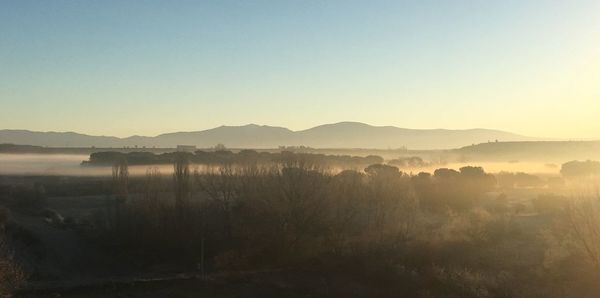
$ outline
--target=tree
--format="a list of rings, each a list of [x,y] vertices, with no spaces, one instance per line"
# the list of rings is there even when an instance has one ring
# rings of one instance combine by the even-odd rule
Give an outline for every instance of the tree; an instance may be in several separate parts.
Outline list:
[[[225,145],[221,143],[218,144],[214,146],[214,150],[217,152],[222,151],[226,151],[227,149]]]
[[[571,161],[566,163],[562,165],[560,172],[563,177],[567,178],[574,178],[587,177],[595,175],[600,175],[600,162],[588,160],[589,161]]]
[[[377,232],[372,233],[378,237],[374,240],[383,241],[385,238],[390,237],[401,242],[411,237],[412,230],[416,213],[417,203],[416,198],[411,189],[409,176],[402,173],[397,167],[380,164],[376,164],[368,167],[364,170],[367,175],[367,187],[369,195],[367,217],[370,226],[370,230]]]
[[[442,179],[455,178],[459,176],[461,174],[455,170],[446,168],[439,168],[441,169],[436,169],[434,172],[434,177],[438,179]]]
[[[379,164],[383,163],[384,159],[380,156],[374,155],[369,155],[364,158],[364,159],[367,164]]]
[[[380,164],[374,164],[369,166],[364,170],[368,175],[373,176],[381,176],[392,177],[401,176],[402,174],[397,167],[388,165]]]
[[[128,192],[128,181],[129,177],[128,164],[126,158],[122,158],[113,165],[112,170],[113,192],[115,196],[114,204],[115,210],[115,217],[117,226],[121,224],[121,205],[127,200]]]
[[[119,197],[123,198],[127,197],[128,193],[128,181],[129,177],[128,164],[126,158],[122,158],[113,164],[112,170],[113,188],[114,194]]]
[[[558,231],[562,234],[566,234],[567,238],[574,242],[573,252],[584,257],[597,273],[600,268],[600,197],[591,197],[593,198],[572,199],[565,211],[566,227],[566,231]]]
[[[184,218],[184,211],[186,207],[190,192],[190,177],[189,160],[185,154],[176,154],[173,165],[174,169],[173,178],[174,182],[175,196],[176,211],[179,219]]]
[[[490,191],[494,189],[497,184],[497,182],[494,176],[486,173],[482,167],[476,167],[468,166],[460,168],[460,172],[464,185],[464,187],[473,191],[475,195],[479,195]]]

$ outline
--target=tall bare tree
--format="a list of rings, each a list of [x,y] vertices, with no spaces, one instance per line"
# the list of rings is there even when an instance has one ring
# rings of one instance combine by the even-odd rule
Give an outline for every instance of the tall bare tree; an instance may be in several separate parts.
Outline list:
[[[116,225],[119,225],[121,221],[121,205],[127,200],[128,194],[128,187],[129,175],[128,164],[126,159],[122,158],[113,165],[112,170],[113,192],[114,196],[115,196],[114,200],[115,214]]]
[[[566,209],[567,225],[569,230],[569,234],[575,242],[578,249],[596,269],[600,269],[600,197],[593,197],[595,198],[576,199],[571,202]]]
[[[190,163],[188,157],[183,153],[176,154],[173,166],[174,168],[173,178],[174,180],[175,198],[176,210],[178,218],[183,219],[186,206],[187,206],[190,193]]]

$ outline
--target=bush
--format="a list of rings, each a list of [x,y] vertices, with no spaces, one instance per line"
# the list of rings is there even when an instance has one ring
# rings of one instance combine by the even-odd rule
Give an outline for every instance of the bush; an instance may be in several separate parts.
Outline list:
[[[442,168],[435,171],[433,177],[426,174],[420,174],[413,178],[414,187],[421,201],[421,206],[430,211],[437,212],[449,210],[461,212],[470,210],[481,196],[485,193],[493,190],[496,185],[496,179],[490,174],[486,174],[482,167],[463,167],[458,171],[451,169]]]
[[[16,260],[15,261],[14,255],[6,240],[6,236],[4,232],[1,232],[0,237],[0,297],[11,297],[15,291],[25,284],[26,280],[26,274]]]

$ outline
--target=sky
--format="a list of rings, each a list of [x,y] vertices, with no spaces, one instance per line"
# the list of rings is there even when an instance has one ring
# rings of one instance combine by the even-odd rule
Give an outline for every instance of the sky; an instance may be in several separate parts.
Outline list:
[[[600,1],[505,0],[499,1],[372,1],[309,1],[216,0],[212,1],[60,1],[0,0],[0,129],[26,129],[44,131],[73,131],[97,135],[156,135],[164,132],[201,130],[223,125],[263,124],[299,130],[326,123],[353,121],[410,128],[445,128],[452,129],[485,128],[505,130],[530,136],[558,138],[600,138]]]

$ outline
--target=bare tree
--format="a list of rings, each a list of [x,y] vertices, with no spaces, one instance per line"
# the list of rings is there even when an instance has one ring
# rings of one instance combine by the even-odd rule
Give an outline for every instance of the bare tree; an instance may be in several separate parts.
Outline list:
[[[315,167],[311,167],[302,162],[300,162],[291,166],[287,165],[283,167],[277,177],[277,192],[276,201],[272,201],[275,210],[279,210],[279,218],[284,234],[287,239],[286,243],[287,249],[296,250],[307,238],[323,229],[326,224],[324,220],[327,201],[326,198],[326,189],[330,177],[326,175],[323,171]]]
[[[121,159],[115,163],[112,168],[112,173],[114,193],[115,195],[125,197],[128,195],[128,181],[129,177],[128,164],[126,159]]]
[[[142,202],[137,208],[140,208],[149,218],[149,222],[148,224],[153,226],[157,229],[164,226],[166,219],[164,215],[165,213],[165,203],[160,200],[160,194],[164,187],[161,171],[156,167],[152,167],[147,169],[143,187]]]
[[[574,240],[579,253],[583,254],[596,270],[600,269],[600,196],[594,198],[578,199],[570,203],[566,210],[567,227],[569,232],[569,236]]]
[[[160,191],[162,190],[163,183],[162,179],[162,175],[158,167],[147,168],[146,174],[146,178],[144,182],[144,198],[151,206],[155,206],[158,204]]]
[[[178,153],[175,157],[174,164],[173,163],[174,170],[173,177],[174,181],[175,197],[176,211],[179,219],[183,219],[186,206],[187,206],[190,193],[190,166],[189,160],[186,155],[182,153]]]
[[[370,226],[370,229],[380,242],[389,239],[396,239],[398,243],[401,243],[409,238],[413,229],[417,204],[416,198],[410,187],[410,178],[395,167],[387,165],[372,165],[365,169],[367,176],[367,185],[370,197],[367,206],[367,221]]]
[[[113,192],[115,196],[114,201],[115,212],[116,226],[120,225],[121,221],[121,205],[127,200],[128,194],[128,185],[129,175],[128,164],[126,159],[122,158],[113,165],[112,170]]]
[[[226,213],[230,210],[236,191],[236,176],[233,167],[230,165],[224,165],[209,171],[203,175],[199,176],[198,181],[202,190],[206,192],[211,199]]]

